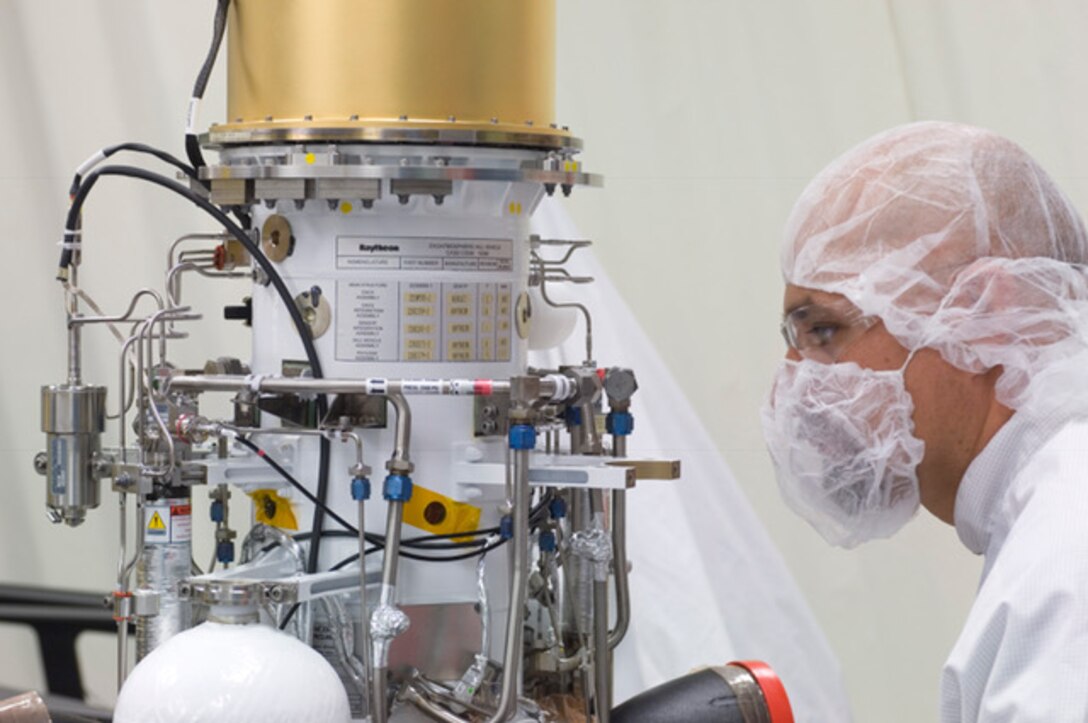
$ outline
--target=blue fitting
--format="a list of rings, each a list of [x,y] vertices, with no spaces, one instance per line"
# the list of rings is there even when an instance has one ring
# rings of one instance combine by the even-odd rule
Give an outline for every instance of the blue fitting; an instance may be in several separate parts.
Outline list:
[[[354,477],[351,483],[351,492],[353,500],[358,501],[368,500],[371,495],[371,484],[369,479],[365,477]]]
[[[507,540],[513,537],[513,518],[509,515],[505,515],[500,519],[499,530],[500,539]]]
[[[567,506],[565,500],[560,497],[554,497],[549,504],[549,511],[552,519],[561,519],[565,517],[567,513]]]
[[[582,411],[581,407],[575,406],[571,406],[566,409],[564,417],[565,421],[568,426],[581,426],[583,422]]]
[[[226,564],[233,563],[234,560],[235,550],[233,542],[227,541],[222,541],[217,543],[216,552],[217,561],[222,564]]]
[[[545,530],[540,532],[539,537],[539,549],[543,552],[548,553],[557,551],[557,542],[555,534],[550,530]]]
[[[388,501],[408,502],[411,498],[413,493],[413,484],[409,475],[399,474],[390,474],[385,478],[383,488],[383,498]]]
[[[212,502],[210,509],[210,518],[212,522],[218,523],[223,522],[225,518],[224,511],[224,506],[222,501],[216,500]]]
[[[628,436],[634,431],[634,419],[632,414],[628,412],[609,412],[606,418],[606,431],[610,434],[616,436]]]
[[[536,430],[532,425],[524,424],[516,424],[511,426],[509,433],[509,448],[515,450],[530,450],[534,448],[536,444]]]

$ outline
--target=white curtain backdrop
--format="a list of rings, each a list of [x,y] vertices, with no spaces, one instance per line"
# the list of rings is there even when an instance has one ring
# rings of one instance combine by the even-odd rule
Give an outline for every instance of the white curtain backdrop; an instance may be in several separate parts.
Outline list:
[[[643,481],[628,493],[628,554],[631,561],[632,620],[628,637],[616,651],[616,701],[703,666],[724,664],[733,660],[760,659],[772,665],[784,681],[798,721],[850,721],[850,713],[836,660],[776,549],[685,395],[590,250],[577,251],[567,267],[573,275],[594,277],[594,284],[573,287],[549,284],[549,299],[584,303],[592,314],[594,358],[600,367],[623,366],[634,369],[640,384],[632,405],[636,432],[630,437],[629,455],[683,460],[681,481]],[[533,231],[546,239],[579,239],[583,237],[558,199],[545,199],[533,217]],[[584,325],[580,317],[575,331],[561,348],[531,355],[530,363],[547,369],[585,359]]]

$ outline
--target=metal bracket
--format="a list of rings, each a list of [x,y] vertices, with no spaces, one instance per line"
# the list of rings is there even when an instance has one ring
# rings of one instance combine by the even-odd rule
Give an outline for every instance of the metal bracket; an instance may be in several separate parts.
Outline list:
[[[501,436],[508,429],[510,400],[509,394],[494,394],[487,396],[479,395],[474,397],[474,436],[481,437]]]
[[[677,459],[643,459],[622,458],[609,460],[606,464],[612,466],[632,469],[639,480],[676,480],[681,478],[681,461]]]
[[[549,455],[535,454],[530,458],[529,485],[603,489],[628,489],[635,486],[636,476],[634,467],[612,465],[608,459],[594,456]],[[502,486],[506,484],[506,466],[500,463],[470,462],[460,462],[453,465],[452,478],[461,485],[495,485]]]

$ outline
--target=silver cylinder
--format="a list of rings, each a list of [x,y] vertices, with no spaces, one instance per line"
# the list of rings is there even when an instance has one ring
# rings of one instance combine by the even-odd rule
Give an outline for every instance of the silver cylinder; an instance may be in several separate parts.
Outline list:
[[[46,386],[41,389],[41,429],[47,436],[47,509],[52,520],[74,526],[82,523],[88,509],[96,508],[100,502],[100,488],[94,472],[95,459],[100,450],[100,438],[105,426],[106,388],[102,386]]]
[[[137,566],[137,594],[148,593],[157,596],[158,604],[157,614],[137,617],[136,632],[137,661],[141,660],[153,650],[177,634],[189,628],[192,623],[192,604],[180,596],[179,583],[192,575],[191,518],[191,501],[187,498],[175,498],[146,503],[144,510],[145,540]]]

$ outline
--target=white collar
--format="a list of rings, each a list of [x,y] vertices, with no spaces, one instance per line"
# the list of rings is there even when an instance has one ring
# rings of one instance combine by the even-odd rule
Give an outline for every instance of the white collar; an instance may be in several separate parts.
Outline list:
[[[1084,415],[1060,404],[1058,408],[1044,414],[1029,414],[1019,410],[1008,420],[970,464],[963,477],[957,492],[954,509],[954,521],[958,536],[967,548],[977,554],[987,553],[995,532],[999,532],[998,539],[1003,540],[1008,530],[997,530],[998,519],[995,514],[1011,483],[1034,454],[1074,417]]]

